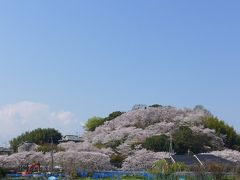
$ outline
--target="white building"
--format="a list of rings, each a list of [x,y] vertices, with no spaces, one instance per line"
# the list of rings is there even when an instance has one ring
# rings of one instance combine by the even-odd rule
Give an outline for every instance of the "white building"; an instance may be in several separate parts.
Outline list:
[[[74,135],[66,135],[64,136],[63,136],[61,140],[58,141],[61,142],[67,142],[71,141],[76,142],[83,142],[83,139],[82,141],[81,137]]]

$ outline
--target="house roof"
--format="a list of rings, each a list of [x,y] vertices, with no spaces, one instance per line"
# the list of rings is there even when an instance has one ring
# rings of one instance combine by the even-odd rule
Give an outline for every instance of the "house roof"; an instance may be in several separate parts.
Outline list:
[[[201,154],[197,155],[197,156],[202,163],[206,165],[213,162],[219,164],[228,165],[232,166],[237,164],[236,163],[223,158],[219,157],[209,154]]]
[[[65,142],[70,141],[79,142],[83,141],[81,137],[74,135],[66,135],[64,136],[63,136],[61,140],[58,141],[61,142]]]
[[[0,152],[11,152],[11,149],[2,147],[0,147]]]
[[[171,156],[176,163],[183,163],[187,165],[195,165],[199,164],[198,160],[193,156],[189,155],[173,155]]]
[[[36,143],[33,143],[25,141],[25,142],[20,143],[18,146],[19,147],[23,145],[36,145]]]
[[[223,158],[208,154],[199,154],[197,155],[193,155],[195,156],[189,155],[173,155],[169,158],[168,163],[169,161],[169,160],[173,163],[183,163],[189,166],[198,165],[206,165],[210,163],[214,163],[221,164],[227,166],[235,166],[236,164],[236,163]]]

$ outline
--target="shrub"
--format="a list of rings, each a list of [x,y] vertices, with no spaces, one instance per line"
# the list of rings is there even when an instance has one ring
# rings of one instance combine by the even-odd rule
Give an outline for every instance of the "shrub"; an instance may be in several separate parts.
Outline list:
[[[143,147],[149,150],[156,151],[154,152],[164,151],[168,151],[170,141],[169,143],[169,137],[165,135],[155,135],[157,136],[153,136],[148,138],[147,137],[143,145]]]
[[[155,162],[151,169],[149,171],[150,173],[155,175],[164,174],[166,175],[169,174],[169,166],[166,160],[164,159],[160,160],[156,162]]]
[[[180,163],[174,163],[169,166],[169,170],[171,173],[184,171],[188,171],[188,167],[183,163],[179,162]]]
[[[94,131],[96,128],[97,127],[103,124],[104,124],[104,119],[100,117],[93,117],[89,119],[88,120],[85,125],[85,128],[89,131]]]
[[[183,163],[178,163],[168,164],[166,160],[165,159],[161,159],[163,160],[160,160],[154,163],[154,164],[150,170],[148,171],[151,173],[155,175],[157,175],[157,177],[161,177],[161,175],[167,175],[167,176],[171,174],[176,172],[187,171],[189,170],[187,166]]]
[[[223,179],[221,178],[225,175],[223,174],[227,172],[224,171],[224,166],[220,164],[213,163],[209,163],[206,168],[208,172],[211,172],[215,178],[216,179]]]

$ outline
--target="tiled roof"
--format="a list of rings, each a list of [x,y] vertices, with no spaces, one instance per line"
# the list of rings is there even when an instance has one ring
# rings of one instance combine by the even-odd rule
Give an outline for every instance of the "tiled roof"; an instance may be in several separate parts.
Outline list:
[[[8,148],[0,147],[0,151],[3,152],[9,152],[12,151]]]
[[[197,155],[197,156],[202,163],[206,165],[209,163],[213,163],[212,162],[219,164],[228,165],[235,165],[235,163],[226,159],[223,159],[223,158],[208,154],[201,154]]]
[[[199,164],[198,160],[193,156],[187,155],[172,155],[172,157],[176,163],[183,163],[187,165],[195,165]]]
[[[208,154],[199,154],[194,156],[190,155],[172,155],[171,158],[172,158],[171,162],[174,163],[183,163],[189,166],[196,165],[206,165],[210,163],[214,163],[221,164],[227,166],[235,166],[236,164],[236,163],[223,158]]]

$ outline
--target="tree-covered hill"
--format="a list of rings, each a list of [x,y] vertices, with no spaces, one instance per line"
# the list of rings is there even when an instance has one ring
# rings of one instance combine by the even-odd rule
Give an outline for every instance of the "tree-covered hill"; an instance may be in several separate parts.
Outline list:
[[[96,168],[107,170],[116,168],[140,170],[150,168],[157,160],[169,157],[170,142],[172,142],[172,153],[181,154],[185,154],[210,153],[236,162],[240,164],[240,137],[236,130],[223,121],[218,119],[202,106],[197,106],[192,109],[188,108],[180,109],[170,106],[166,106],[155,104],[150,106],[142,105],[135,105],[132,110],[126,112],[116,111],[110,114],[106,117],[97,117],[89,118],[85,126],[85,131],[82,138],[84,142],[75,143],[73,142],[61,143],[56,146],[64,151],[55,152],[55,156],[56,162],[61,164],[63,160],[66,165],[73,162],[83,164],[87,164]],[[50,141],[48,140],[53,136],[55,144],[59,138],[60,140],[61,134],[53,129],[38,129],[31,132],[24,133],[10,142],[13,148],[22,141],[27,141],[34,142],[38,144],[43,144]],[[25,152],[27,153],[19,153],[0,159],[0,165],[8,164],[18,157],[22,160],[22,156],[27,158],[28,162],[35,159],[33,157],[38,157],[43,164],[49,162],[49,154],[44,154],[40,152],[36,152],[36,154]],[[91,161],[88,159],[92,156]],[[102,162],[107,165],[104,166]]]
[[[144,141],[148,138],[148,142],[151,138],[155,143],[154,136],[166,135],[166,144],[169,140],[170,136],[172,136],[175,150],[178,152],[178,148],[185,151],[180,153],[186,153],[189,149],[193,151],[193,153],[205,152],[211,150],[220,150],[226,147],[237,150],[239,149],[240,141],[239,142],[240,137],[234,129],[234,128],[215,117],[207,110],[201,106],[197,106],[193,109],[179,109],[169,106],[162,106],[156,104],[148,107],[144,106],[138,106],[139,108],[122,114],[109,121],[104,121],[104,118],[91,118],[86,122],[86,127],[91,126],[95,128],[87,128],[88,131],[84,135],[85,140],[94,144],[98,144],[106,145],[113,141],[117,141],[119,142],[116,148],[130,149],[135,144],[140,144],[144,145]],[[159,142],[164,141],[158,137]],[[160,150],[167,150],[162,148]],[[195,148],[197,147],[203,147],[201,148]]]

